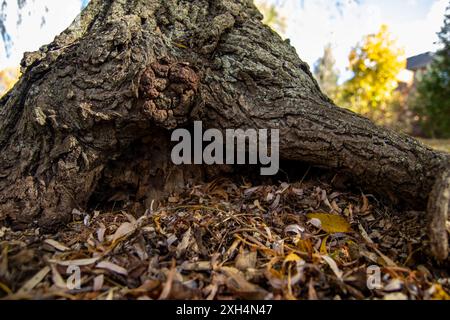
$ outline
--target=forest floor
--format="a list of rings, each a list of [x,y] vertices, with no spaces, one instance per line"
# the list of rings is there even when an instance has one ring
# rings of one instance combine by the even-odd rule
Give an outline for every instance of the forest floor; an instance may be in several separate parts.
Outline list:
[[[224,179],[186,189],[184,193],[168,198],[164,205],[150,207],[144,216],[135,217],[128,211],[82,213],[74,210],[72,223],[56,235],[44,235],[37,229],[14,231],[5,226],[0,227],[0,298],[5,299],[415,299],[450,299],[450,279],[448,264],[439,266],[428,258],[425,219],[424,214],[419,212],[398,212],[384,205],[372,195],[338,191],[319,179],[311,179],[301,183],[254,186],[244,181],[238,183]]]

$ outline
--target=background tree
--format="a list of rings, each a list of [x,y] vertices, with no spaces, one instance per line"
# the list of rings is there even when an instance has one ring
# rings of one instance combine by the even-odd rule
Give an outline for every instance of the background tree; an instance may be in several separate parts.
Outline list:
[[[439,42],[444,46],[436,54],[433,62],[426,72],[418,77],[417,90],[413,104],[413,108],[420,118],[419,123],[424,131],[429,136],[439,138],[450,138],[450,44],[450,5],[448,5],[443,27],[438,34]]]
[[[400,71],[405,68],[404,51],[397,46],[396,42],[391,36],[387,26],[383,24],[378,33],[366,36],[361,43],[356,46],[351,52],[349,56],[350,68],[354,75],[350,80],[345,83],[343,91],[343,99],[342,104],[348,108],[354,111],[364,115],[378,122],[385,122],[389,117],[389,112],[388,108],[389,104],[392,100],[394,91],[398,85],[397,77]]]
[[[20,72],[18,68],[7,68],[0,71],[0,97],[12,88],[18,79],[20,75]]]
[[[333,55],[331,44],[328,44],[324,49],[324,55],[317,62],[314,69],[314,74],[321,88],[331,99],[336,100],[338,92],[338,83],[339,73],[335,66],[336,61]]]

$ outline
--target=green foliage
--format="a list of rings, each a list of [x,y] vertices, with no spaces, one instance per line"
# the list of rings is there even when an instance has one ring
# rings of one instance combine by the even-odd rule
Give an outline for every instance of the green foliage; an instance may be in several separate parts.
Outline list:
[[[321,88],[331,99],[336,100],[338,92],[338,81],[339,75],[338,71],[335,67],[336,62],[332,52],[332,48],[330,44],[325,47],[323,56],[317,62],[314,69],[314,74]]]
[[[361,43],[356,46],[351,52],[349,56],[350,68],[354,75],[351,79],[344,84],[343,88],[341,104],[346,107],[354,111],[362,114],[380,123],[384,123],[392,117],[392,113],[389,109],[389,105],[394,97],[393,94],[398,85],[397,77],[401,70],[405,68],[405,62],[403,50],[397,47],[397,43],[391,36],[387,26],[383,25],[378,33],[366,36]]]
[[[413,107],[414,111],[419,115],[419,123],[424,131],[429,137],[438,138],[450,138],[450,6],[448,6],[444,21],[444,25],[438,35],[443,48],[437,52],[431,65],[423,74],[419,75],[417,85],[417,90],[414,98]]]

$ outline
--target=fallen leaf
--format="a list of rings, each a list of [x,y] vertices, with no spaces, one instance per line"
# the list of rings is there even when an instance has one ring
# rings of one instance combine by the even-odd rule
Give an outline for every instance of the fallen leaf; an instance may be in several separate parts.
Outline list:
[[[308,223],[313,226],[317,228],[317,229],[321,229],[322,228],[322,224],[321,220],[316,218],[313,218],[309,220]]]
[[[166,282],[162,291],[159,297],[159,300],[164,300],[168,299],[172,290],[172,288],[174,280],[176,273],[176,261],[174,260],[172,260],[172,265],[170,270],[167,276]]]
[[[85,266],[93,264],[98,261],[101,257],[99,257],[101,256],[97,257],[85,259],[69,260],[65,261],[53,259],[49,259],[49,263],[52,263],[57,264],[63,266]]]
[[[120,266],[110,262],[106,261],[102,261],[96,265],[96,268],[108,270],[118,274],[125,275],[125,276],[128,275],[128,271],[124,268]]]
[[[388,292],[397,292],[402,290],[403,286],[404,285],[402,281],[398,279],[392,279],[383,289],[383,291]]]
[[[4,291],[5,293],[9,295],[13,294],[12,290],[5,284],[1,282],[0,283],[0,289]]]
[[[178,245],[176,250],[176,254],[178,258],[182,256],[180,255],[183,255],[188,247],[191,239],[191,228],[189,228],[184,234],[182,238],[182,239]]]
[[[251,252],[246,251],[248,252],[243,252],[238,255],[236,259],[235,266],[238,269],[242,271],[246,271],[246,270],[255,268],[257,260],[257,251]]]
[[[450,295],[443,289],[441,285],[437,284],[434,284],[430,289],[430,290],[432,293],[432,299],[435,300],[442,300],[449,301],[450,299]]]
[[[322,258],[330,267],[331,269],[337,277],[338,279],[342,280],[343,273],[338,267],[335,261],[330,257],[326,255],[323,255]]]
[[[303,234],[305,232],[305,228],[304,228],[297,224],[293,225],[289,225],[285,228],[284,232],[287,234],[288,233],[293,233],[299,235]]]
[[[212,265],[210,261],[189,262],[188,262],[187,261],[183,263],[180,268],[183,270],[188,271],[209,271],[212,269]]]
[[[311,213],[306,216],[310,219],[316,219],[320,220],[321,224],[321,229],[330,234],[337,233],[347,233],[351,231],[351,227],[347,220],[342,217],[338,215],[327,214],[315,213]]]
[[[397,301],[404,300],[408,300],[408,298],[405,294],[401,293],[392,293],[392,294],[385,295],[383,299],[386,300],[392,300]]]
[[[321,254],[326,255],[328,254],[327,247],[327,243],[329,236],[326,236],[322,241],[321,243],[320,250],[319,250]]]
[[[254,203],[254,204],[260,211],[265,212],[267,211],[260,205],[260,204],[259,200],[255,200]]]
[[[63,244],[60,243],[52,239],[48,239],[44,241],[44,243],[49,245],[58,250],[58,251],[62,251],[62,252],[71,250],[69,248]]]
[[[67,284],[57,269],[55,265],[53,265],[51,266],[52,272],[52,279],[55,286],[61,289],[67,289]]]
[[[105,237],[106,228],[104,224],[102,223],[101,223],[99,228],[97,230],[97,238],[100,243],[103,243],[105,238],[104,235]]]
[[[99,291],[103,288],[104,280],[104,275],[102,274],[94,278],[93,290],[95,291]]]
[[[240,271],[234,268],[228,267],[222,267],[220,270],[227,276],[226,283],[229,289],[233,291],[237,295],[244,299],[250,299],[263,300],[267,296],[268,292],[262,288],[247,281],[243,275]]]
[[[0,275],[1,277],[5,277],[8,276],[8,246],[5,246],[3,249],[1,254],[0,255]]]
[[[123,238],[135,232],[136,228],[135,224],[129,223],[130,222],[125,222],[118,228],[113,236],[112,241],[112,243],[115,243],[122,238]]]
[[[51,270],[50,267],[46,266],[37,273],[22,286],[18,291],[18,293],[24,293],[29,292],[41,282]]]

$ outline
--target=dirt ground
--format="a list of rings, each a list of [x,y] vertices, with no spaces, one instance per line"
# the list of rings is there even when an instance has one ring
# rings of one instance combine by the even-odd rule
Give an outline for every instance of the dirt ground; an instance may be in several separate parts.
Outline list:
[[[6,225],[0,227],[0,298],[5,299],[416,299],[450,299],[450,279],[448,264],[439,266],[428,258],[425,218],[422,212],[397,212],[371,195],[338,191],[319,179],[315,178],[301,183],[254,186],[243,180],[239,182],[221,179],[208,184],[188,187],[183,194],[172,196],[159,206],[154,203],[142,217],[135,217],[130,210],[84,213],[74,210],[72,223],[56,235],[44,235],[38,229],[12,230]]]

